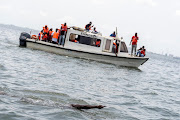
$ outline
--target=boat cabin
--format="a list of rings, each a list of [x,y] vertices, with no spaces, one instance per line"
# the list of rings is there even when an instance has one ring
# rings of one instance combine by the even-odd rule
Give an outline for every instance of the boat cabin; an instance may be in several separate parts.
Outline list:
[[[127,47],[125,43],[122,39],[111,37],[104,37],[100,34],[95,34],[90,32],[86,32],[86,31],[79,29],[81,30],[73,29],[69,29],[67,32],[65,42],[65,47],[71,48],[72,49],[81,51],[94,53],[114,55],[121,56],[128,56],[128,51]],[[115,46],[113,43],[113,42],[117,44]],[[117,46],[117,50],[116,48]]]

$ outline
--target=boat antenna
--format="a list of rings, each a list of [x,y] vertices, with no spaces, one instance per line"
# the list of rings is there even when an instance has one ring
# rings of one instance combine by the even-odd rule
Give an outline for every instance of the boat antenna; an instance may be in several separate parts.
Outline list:
[[[117,26],[116,28],[116,39],[120,39],[119,38],[117,30]]]

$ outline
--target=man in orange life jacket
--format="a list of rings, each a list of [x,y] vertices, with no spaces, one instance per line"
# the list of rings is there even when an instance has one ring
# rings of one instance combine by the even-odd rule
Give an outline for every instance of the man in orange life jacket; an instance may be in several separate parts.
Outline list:
[[[53,34],[52,28],[51,28],[48,33],[48,41],[51,42],[52,40],[52,32]]]
[[[136,56],[143,57],[145,56],[145,52],[146,50],[143,45],[142,48],[139,49]]]
[[[131,56],[133,53],[134,50],[134,57],[136,54],[137,42],[139,38],[138,39],[137,33],[134,34],[136,35],[132,37],[130,44],[132,43]]]
[[[56,31],[53,33],[52,34],[52,42],[53,44],[57,44],[59,42],[57,41],[59,36],[58,29],[56,27]]]
[[[43,33],[43,29],[38,35],[38,39],[41,40]]]
[[[90,23],[85,26],[86,31],[92,30],[90,29],[94,26],[90,26],[92,25],[92,22],[88,22]]]
[[[67,30],[68,28],[66,23],[62,24],[61,23],[61,27],[59,41],[59,45],[63,45],[64,47],[65,38],[65,34],[66,36]]]
[[[101,41],[98,39],[96,42],[96,47],[100,47]]]
[[[143,49],[141,52],[141,57],[144,57],[145,55],[146,49]]]
[[[140,57],[144,57],[146,54],[145,55],[146,49],[145,50],[144,45],[142,48]]]
[[[47,42],[48,35],[46,34],[48,33],[43,33],[42,41],[43,41]]]
[[[113,50],[115,51],[112,51],[116,54],[118,50],[118,47],[119,43],[118,45],[117,40],[114,40],[113,43]]]
[[[44,28],[43,26],[43,31],[44,33],[48,33],[49,29],[46,24]]]

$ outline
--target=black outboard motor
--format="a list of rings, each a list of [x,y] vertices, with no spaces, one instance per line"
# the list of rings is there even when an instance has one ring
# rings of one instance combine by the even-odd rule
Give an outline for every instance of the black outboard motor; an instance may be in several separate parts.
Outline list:
[[[22,47],[26,47],[26,40],[27,38],[31,38],[30,34],[26,33],[27,32],[22,32],[19,39],[20,41],[20,45],[18,46]]]

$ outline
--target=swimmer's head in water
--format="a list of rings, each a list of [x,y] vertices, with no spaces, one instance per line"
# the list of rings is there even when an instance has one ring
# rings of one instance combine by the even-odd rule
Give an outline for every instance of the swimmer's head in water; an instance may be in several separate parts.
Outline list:
[[[98,109],[101,109],[107,106],[100,105],[96,107],[98,107]]]

